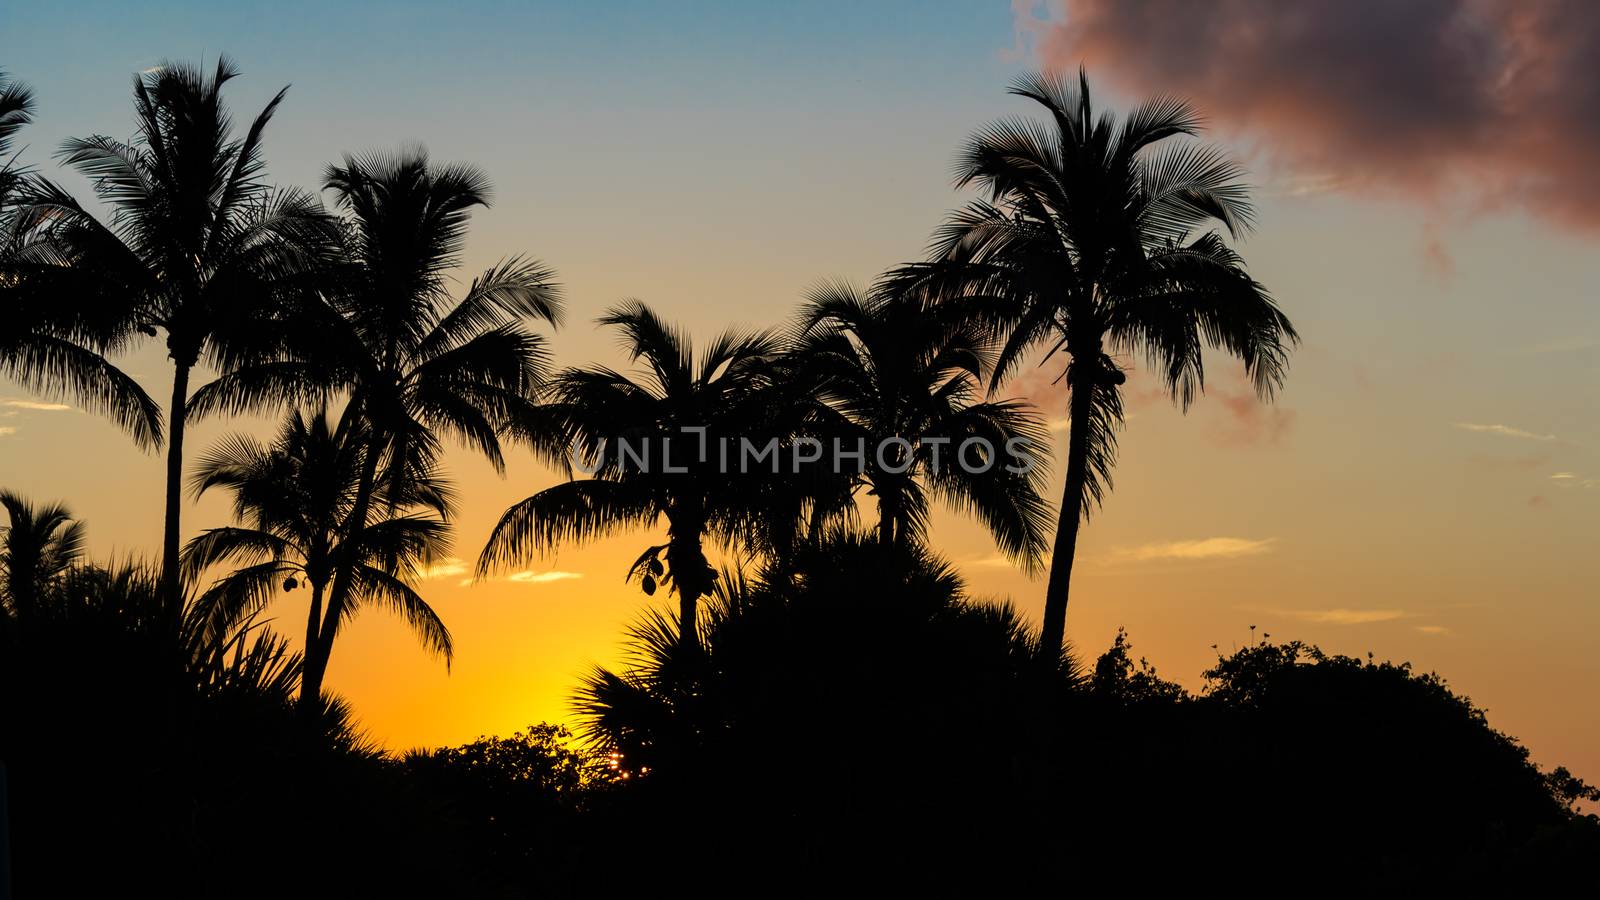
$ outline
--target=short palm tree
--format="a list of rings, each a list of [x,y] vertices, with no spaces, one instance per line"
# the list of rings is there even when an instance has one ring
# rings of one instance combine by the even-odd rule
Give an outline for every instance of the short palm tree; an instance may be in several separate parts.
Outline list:
[[[5,508],[9,523],[0,533],[0,611],[8,617],[24,616],[37,605],[48,587],[57,582],[81,559],[84,548],[84,531],[82,523],[74,519],[64,506],[57,504],[39,507],[11,491],[0,491],[0,508]]]
[[[336,425],[323,413],[307,416],[293,412],[269,447],[241,435],[226,441],[200,460],[192,482],[197,495],[216,487],[231,491],[237,526],[209,529],[190,541],[184,551],[184,573],[192,580],[211,566],[226,563],[239,565],[201,595],[198,604],[217,623],[232,623],[256,614],[279,593],[305,585],[310,591],[300,702],[309,713],[320,709],[321,686],[335,638],[346,623],[364,606],[384,606],[405,616],[426,647],[449,661],[452,649],[450,634],[436,613],[411,585],[420,569],[448,549],[449,492],[431,472],[415,469],[383,483],[378,511],[352,522],[364,458],[370,443],[361,423],[349,413]],[[334,579],[343,573],[351,586],[343,595],[329,593]]]
[[[263,409],[335,391],[348,391],[350,411],[360,418],[367,441],[352,498],[351,521],[364,522],[378,489],[380,469],[399,474],[436,458],[440,435],[457,437],[503,471],[502,438],[525,438],[556,456],[532,397],[545,375],[548,358],[542,338],[524,325],[531,318],[558,324],[562,308],[551,270],[535,261],[513,258],[496,265],[473,280],[459,301],[450,295],[450,272],[458,265],[471,212],[489,202],[486,176],[468,165],[433,166],[421,150],[401,155],[352,158],[328,170],[326,185],[347,217],[340,245],[343,259],[329,274],[328,303],[304,310],[300,339],[275,358],[237,369],[199,391],[190,405],[196,414]],[[351,589],[347,572],[340,572],[330,590],[335,599]]]
[[[696,357],[689,338],[638,301],[620,305],[598,321],[619,329],[630,359],[646,369],[635,378],[604,367],[569,369],[552,378],[546,410],[592,477],[559,483],[509,507],[497,523],[477,563],[480,574],[548,552],[564,540],[585,541],[629,529],[651,527],[666,518],[668,543],[648,548],[628,574],[638,577],[647,594],[653,594],[658,583],[669,582],[678,595],[682,639],[687,647],[696,643],[696,603],[711,590],[716,575],[703,548],[708,537],[726,546],[762,545],[763,537],[792,520],[794,511],[777,508],[785,497],[781,467],[769,456],[751,471],[739,472],[743,438],[758,450],[783,439],[771,374],[782,345],[771,332],[724,332]],[[725,468],[720,462],[724,438],[731,462]]]
[[[17,164],[10,145],[20,129],[31,121],[34,102],[30,88],[0,72],[0,299],[6,308],[4,327],[0,327],[0,373],[34,391],[66,397],[110,417],[132,433],[142,447],[159,447],[162,430],[159,407],[135,381],[107,360],[104,353],[121,349],[128,336],[120,321],[107,322],[63,302],[59,292],[48,290],[37,279],[24,277],[38,268],[43,247],[24,252],[30,241],[30,216],[18,213],[17,207],[25,202],[31,182],[29,169]]]
[[[1066,480],[1051,560],[1041,641],[1045,654],[1060,653],[1079,523],[1107,491],[1123,414],[1120,391],[1126,375],[1111,354],[1143,353],[1183,408],[1204,388],[1203,352],[1208,346],[1240,358],[1259,395],[1269,398],[1286,375],[1288,352],[1298,335],[1264,288],[1247,274],[1242,260],[1212,228],[1219,225],[1235,237],[1248,230],[1253,216],[1241,170],[1220,150],[1191,141],[1166,141],[1198,133],[1200,118],[1189,104],[1166,96],[1146,102],[1123,120],[1095,113],[1084,73],[1075,80],[1045,75],[1023,76],[1011,90],[1040,104],[1051,116],[1048,125],[1024,118],[998,121],[974,135],[959,161],[957,185],[979,185],[988,196],[955,213],[937,235],[929,263],[904,267],[894,280],[899,289],[919,288],[972,309],[1004,337],[992,375],[992,385],[1007,379],[1030,353],[1065,351],[1070,423]]]
[[[861,294],[847,284],[833,283],[813,289],[801,313],[792,350],[796,369],[804,373],[836,414],[824,427],[845,451],[866,451],[847,472],[877,500],[879,538],[886,544],[924,541],[929,523],[929,490],[960,510],[973,513],[986,525],[1004,552],[1033,570],[1043,555],[1049,515],[1039,493],[1044,479],[1047,441],[1042,426],[1027,405],[1014,401],[980,402],[984,367],[989,356],[983,332],[965,319],[960,306],[927,303],[921,295]]]
[[[70,140],[62,147],[61,160],[87,177],[111,215],[104,223],[59,186],[39,179],[18,215],[25,234],[18,277],[34,303],[64,305],[104,343],[126,342],[136,334],[163,334],[174,372],[167,415],[167,460],[162,575],[166,590],[177,595],[185,421],[191,373],[202,361],[223,372],[270,348],[284,333],[284,303],[306,289],[305,277],[329,235],[327,219],[313,198],[301,191],[275,191],[263,181],[262,134],[285,93],[280,90],[240,136],[236,136],[220,91],[238,73],[224,56],[209,75],[197,66],[167,63],[142,76],[135,82],[136,136],[130,143],[103,136]],[[32,363],[27,373],[34,381],[57,387],[72,386],[72,373],[43,359]]]

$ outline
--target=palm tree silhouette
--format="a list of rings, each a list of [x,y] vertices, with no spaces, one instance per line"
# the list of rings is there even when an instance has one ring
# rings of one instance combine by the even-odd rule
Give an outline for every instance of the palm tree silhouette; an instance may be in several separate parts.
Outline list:
[[[135,80],[137,134],[131,143],[100,136],[66,141],[60,158],[92,181],[96,195],[112,212],[103,223],[58,185],[40,179],[20,214],[32,233],[24,282],[35,298],[77,307],[110,339],[163,332],[174,371],[167,422],[167,461],[162,576],[167,591],[177,593],[185,416],[192,370],[203,361],[223,372],[274,348],[285,332],[280,314],[288,295],[308,289],[301,279],[327,233],[327,219],[311,196],[298,190],[273,191],[263,180],[262,134],[287,89],[279,91],[238,138],[220,91],[238,72],[224,56],[209,75],[194,65],[167,63]],[[60,372],[46,368],[33,376],[50,384],[67,381]]]
[[[1214,230],[1198,231],[1219,224],[1235,237],[1248,230],[1253,216],[1241,170],[1218,149],[1189,141],[1158,147],[1170,137],[1196,135],[1201,120],[1190,104],[1162,96],[1137,107],[1125,120],[1094,112],[1086,74],[1075,80],[1040,74],[1022,77],[1010,90],[1043,106],[1052,117],[1049,125],[1022,118],[996,122],[974,135],[958,162],[957,186],[980,185],[989,196],[954,213],[936,236],[929,262],[902,267],[892,279],[898,289],[920,288],[970,307],[1004,337],[990,385],[1005,381],[1031,351],[1066,352],[1070,423],[1066,480],[1051,559],[1041,639],[1043,653],[1060,652],[1078,527],[1108,488],[1123,414],[1120,391],[1126,375],[1110,354],[1143,353],[1184,409],[1203,388],[1203,350],[1210,346],[1240,358],[1259,396],[1269,399],[1286,376],[1288,350],[1299,338],[1267,292],[1245,272],[1242,260]]]
[[[107,360],[103,353],[123,348],[128,336],[119,321],[91,315],[73,305],[64,305],[58,291],[46,290],[34,274],[55,261],[48,246],[37,243],[37,217],[21,213],[18,208],[26,204],[32,182],[30,169],[17,164],[10,145],[20,129],[31,121],[34,102],[30,88],[0,72],[0,297],[6,309],[4,329],[0,329],[0,373],[38,393],[64,396],[109,417],[131,432],[141,447],[159,448],[162,430],[159,407],[136,382]]]
[[[84,529],[82,523],[74,519],[66,508],[58,503],[38,508],[19,495],[7,490],[0,490],[0,508],[5,508],[9,523],[0,535],[0,609],[10,618],[24,617],[37,606],[49,586],[57,582],[81,559],[84,548]]]
[[[31,122],[35,104],[31,89],[25,84],[13,79],[0,69],[0,211],[6,209],[12,196],[21,185],[27,170],[17,165],[11,150],[12,141],[21,128]]]
[[[197,392],[191,405],[197,414],[260,409],[345,389],[367,440],[349,514],[352,524],[366,522],[384,464],[397,477],[438,457],[440,432],[461,439],[503,472],[502,436],[524,439],[555,460],[560,457],[531,395],[545,377],[547,354],[541,337],[523,327],[524,318],[559,324],[562,303],[550,269],[534,261],[513,257],[480,274],[457,303],[449,291],[449,272],[458,265],[472,209],[489,204],[486,176],[468,165],[431,166],[427,155],[418,149],[395,156],[350,157],[327,171],[326,184],[347,216],[341,247],[343,261],[330,272],[329,304],[304,311],[301,341],[284,355],[233,371]],[[330,588],[331,604],[343,604],[355,570],[339,569]]]
[[[764,546],[762,536],[790,527],[794,516],[785,479],[771,470],[735,474],[718,467],[722,439],[756,438],[781,442],[784,405],[772,377],[781,342],[769,331],[726,331],[702,351],[697,361],[689,336],[666,323],[642,302],[630,301],[601,317],[599,323],[619,329],[631,360],[645,365],[638,379],[604,367],[567,369],[552,379],[546,408],[573,450],[592,468],[591,478],[561,482],[511,506],[498,521],[478,561],[479,574],[547,552],[564,540],[585,541],[632,528],[649,528],[664,516],[668,525],[668,542],[648,548],[629,572],[652,595],[658,583],[669,582],[678,595],[682,641],[691,648],[696,643],[696,602],[711,590],[716,576],[702,544],[709,537],[726,546]],[[623,444],[657,457],[641,462],[622,453]]]
[[[448,549],[449,490],[429,469],[412,466],[403,476],[385,480],[378,491],[385,512],[354,519],[359,481],[370,440],[357,419],[348,412],[336,426],[323,411],[308,417],[298,412],[290,414],[270,447],[242,435],[223,442],[199,461],[192,483],[196,496],[216,487],[231,491],[237,526],[209,529],[188,542],[183,557],[185,578],[193,580],[209,567],[225,562],[239,565],[202,594],[196,604],[213,622],[230,623],[254,616],[277,595],[305,584],[310,589],[300,701],[306,711],[321,709],[321,685],[337,633],[363,606],[380,605],[404,615],[427,649],[450,661],[453,646],[446,626],[411,584],[422,568]],[[352,588],[343,594],[328,594],[334,577],[344,572]]]
[[[886,544],[924,541],[929,523],[929,489],[955,507],[980,518],[1002,549],[1032,571],[1042,558],[1049,516],[1039,495],[1046,467],[1046,432],[1030,409],[1016,401],[979,402],[984,367],[989,360],[985,337],[957,305],[928,303],[920,296],[862,295],[845,283],[828,283],[811,291],[799,319],[793,350],[797,365],[838,415],[825,428],[847,449],[867,448],[857,478],[877,500],[879,539]],[[1021,461],[1005,455],[1008,447],[1022,455]]]

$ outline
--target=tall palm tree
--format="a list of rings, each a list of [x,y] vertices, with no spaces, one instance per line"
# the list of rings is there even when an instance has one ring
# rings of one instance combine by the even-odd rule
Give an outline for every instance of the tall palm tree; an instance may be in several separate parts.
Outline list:
[[[989,529],[1002,549],[1032,570],[1041,561],[1048,524],[1048,508],[1040,497],[1045,471],[1045,433],[1033,412],[1017,401],[981,402],[983,370],[990,357],[982,330],[967,320],[960,306],[928,303],[923,295],[861,294],[845,283],[831,283],[812,290],[801,313],[792,352],[798,369],[815,381],[819,393],[837,414],[826,428],[843,449],[866,449],[853,476],[877,500],[879,539],[887,544],[923,541],[929,522],[929,490],[956,507],[975,514]]]
[[[459,301],[451,297],[450,272],[458,266],[472,210],[489,204],[488,179],[475,168],[460,165],[432,166],[425,152],[416,149],[397,156],[350,157],[327,171],[326,184],[345,216],[340,262],[329,274],[328,303],[303,309],[299,339],[274,358],[239,368],[198,391],[190,406],[195,415],[266,408],[316,395],[344,390],[366,436],[349,519],[356,523],[366,522],[382,469],[401,477],[410,467],[429,464],[438,452],[441,434],[460,439],[503,471],[502,438],[525,439],[552,458],[559,458],[532,397],[547,372],[547,355],[542,338],[524,325],[529,318],[559,324],[562,303],[550,268],[520,257],[502,261],[473,280]],[[352,588],[350,570],[339,570],[329,591],[335,604]]]
[[[24,616],[37,605],[47,588],[58,581],[81,559],[84,548],[84,529],[82,523],[74,519],[65,507],[59,504],[37,507],[19,495],[7,490],[0,490],[0,504],[7,512],[8,524],[0,533],[0,612],[9,617]]]
[[[270,447],[240,435],[223,442],[199,462],[192,483],[197,496],[215,487],[231,491],[237,526],[209,529],[190,541],[184,551],[184,573],[191,580],[220,562],[239,564],[199,597],[198,606],[217,623],[230,623],[255,615],[278,594],[305,585],[310,589],[300,700],[303,708],[312,713],[321,709],[321,686],[336,635],[362,606],[381,605],[404,615],[427,648],[449,661],[453,647],[448,629],[411,584],[420,569],[448,548],[449,490],[429,471],[415,469],[382,485],[383,511],[352,521],[360,475],[369,441],[360,421],[348,412],[337,425],[321,412],[309,417],[297,412],[289,415]],[[352,588],[341,596],[328,593],[335,576],[346,572]]]
[[[270,348],[285,335],[283,303],[306,288],[302,279],[328,235],[327,219],[312,196],[300,191],[275,191],[263,181],[262,134],[288,88],[280,90],[237,138],[220,91],[238,72],[224,56],[209,75],[196,65],[167,63],[135,80],[136,135],[130,143],[103,136],[67,140],[61,151],[62,162],[88,177],[112,215],[103,223],[58,185],[40,179],[20,214],[31,239],[21,252],[26,266],[19,274],[32,298],[70,306],[108,342],[163,333],[174,372],[167,414],[167,460],[162,575],[166,590],[177,595],[184,432],[191,374],[201,362],[223,372]],[[31,373],[36,380],[60,386],[67,375],[48,369]]]
[[[1269,399],[1283,380],[1296,332],[1265,289],[1247,274],[1242,260],[1214,229],[1219,225],[1235,238],[1249,230],[1253,213],[1239,167],[1220,150],[1196,142],[1167,140],[1197,134],[1201,119],[1189,104],[1167,96],[1150,100],[1121,120],[1093,109],[1086,74],[1075,80],[1041,74],[1019,78],[1010,91],[1039,103],[1050,115],[1048,124],[1022,118],[997,121],[974,135],[958,162],[957,185],[979,185],[988,196],[954,213],[935,239],[929,262],[902,268],[894,279],[901,289],[915,285],[975,310],[1004,337],[990,384],[1002,383],[1030,353],[1065,351],[1070,423],[1066,480],[1051,560],[1041,641],[1045,654],[1060,653],[1078,525],[1108,489],[1122,415],[1120,388],[1126,376],[1112,354],[1143,353],[1183,409],[1204,389],[1203,350],[1215,348],[1239,358],[1259,395]]]
[[[159,447],[162,430],[159,407],[135,381],[109,362],[103,354],[123,348],[128,336],[119,322],[88,315],[74,304],[64,305],[59,291],[45,291],[35,279],[23,277],[35,269],[37,256],[48,251],[29,247],[31,217],[17,211],[28,198],[32,172],[18,164],[10,146],[18,131],[32,120],[34,101],[29,87],[0,73],[0,302],[6,310],[0,333],[0,373],[40,393],[64,396],[110,417],[132,433],[142,447]]]
[[[592,477],[559,483],[511,506],[496,524],[477,564],[480,574],[549,551],[564,540],[585,541],[632,528],[649,528],[666,518],[668,542],[648,548],[629,572],[652,595],[658,583],[669,583],[678,595],[682,641],[694,645],[697,602],[712,589],[715,573],[706,556],[704,542],[709,538],[727,546],[758,544],[795,511],[779,509],[788,496],[775,460],[762,461],[755,472],[732,474],[721,467],[719,446],[728,439],[730,466],[739,466],[740,438],[760,446],[785,438],[771,374],[782,345],[771,332],[725,332],[696,357],[690,338],[635,300],[614,309],[598,321],[619,330],[630,359],[646,369],[635,378],[604,367],[567,369],[552,379],[546,410]]]

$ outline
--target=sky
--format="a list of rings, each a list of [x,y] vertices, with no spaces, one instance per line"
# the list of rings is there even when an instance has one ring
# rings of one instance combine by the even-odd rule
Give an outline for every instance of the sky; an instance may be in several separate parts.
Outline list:
[[[639,297],[704,340],[729,325],[782,325],[807,287],[832,276],[862,281],[921,254],[944,213],[968,198],[949,184],[961,140],[991,119],[1030,112],[1005,86],[1029,68],[1086,66],[1102,101],[1120,108],[1156,92],[1188,95],[1253,175],[1260,223],[1238,247],[1305,337],[1277,403],[1257,403],[1235,364],[1213,360],[1206,396],[1184,415],[1140,372],[1130,377],[1115,489],[1081,535],[1067,637],[1088,661],[1122,628],[1162,674],[1198,688],[1200,671],[1256,632],[1437,670],[1545,763],[1600,779],[1600,670],[1600,309],[1593,297],[1600,261],[1600,134],[1600,16],[1585,4],[1381,3],[910,2],[501,4],[464,0],[452,4],[9,4],[0,11],[0,68],[35,87],[40,114],[22,135],[23,157],[85,197],[87,184],[55,167],[50,155],[67,136],[130,134],[133,74],[167,59],[209,60],[226,51],[244,71],[228,94],[241,119],[292,84],[265,140],[273,180],[311,188],[341,154],[421,143],[438,159],[478,164],[496,185],[494,206],[475,215],[461,280],[512,254],[527,253],[556,268],[568,302],[567,324],[549,337],[559,364],[627,363],[593,318],[623,298]],[[464,582],[498,513],[558,477],[526,454],[514,454],[505,477],[459,449],[447,459],[462,496],[454,554],[422,587],[456,638],[453,666],[431,659],[398,621],[375,611],[358,617],[336,644],[327,686],[351,700],[366,730],[393,749],[452,743],[570,717],[571,692],[589,667],[620,662],[623,631],[652,601],[622,579],[630,561],[659,537],[641,532],[570,548],[490,581]],[[153,557],[158,548],[163,464],[103,420],[0,381],[0,484],[41,501],[65,501],[86,523],[95,558]],[[945,513],[936,519],[932,540],[983,597],[1008,598],[1036,618],[1044,587],[1003,561],[980,527]],[[1066,400],[1047,366],[1006,387],[1061,420]],[[158,398],[169,393],[165,354],[154,342],[120,360]],[[233,418],[191,428],[191,457],[231,431],[267,432],[267,421]],[[224,499],[210,496],[186,508],[185,535],[228,523]],[[303,617],[303,591],[272,607],[291,635]]]

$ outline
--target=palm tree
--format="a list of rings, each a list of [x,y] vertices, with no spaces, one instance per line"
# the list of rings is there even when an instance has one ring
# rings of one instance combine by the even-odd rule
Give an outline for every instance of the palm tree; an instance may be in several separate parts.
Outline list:
[[[23,277],[35,269],[38,255],[49,259],[46,247],[28,248],[30,217],[17,211],[29,193],[31,171],[17,164],[10,145],[20,129],[31,121],[34,102],[30,88],[0,72],[0,299],[6,309],[4,327],[0,327],[0,373],[39,393],[62,395],[110,417],[131,432],[142,447],[159,447],[162,432],[159,407],[136,382],[109,362],[103,354],[123,348],[128,334],[118,321],[108,323],[70,305],[64,305],[58,291],[41,291],[36,279]]]
[[[450,295],[449,274],[458,264],[472,210],[488,204],[489,188],[484,174],[466,165],[433,166],[420,149],[397,156],[349,157],[327,171],[326,184],[347,217],[341,242],[342,261],[330,274],[329,303],[303,309],[298,340],[277,357],[235,370],[197,392],[190,406],[194,414],[267,408],[319,394],[348,390],[350,410],[360,418],[367,441],[351,502],[350,522],[366,522],[384,464],[397,478],[414,466],[428,466],[438,453],[440,433],[461,439],[503,472],[502,437],[525,439],[553,459],[559,457],[531,397],[546,373],[547,354],[541,337],[524,327],[525,318],[559,324],[562,303],[550,268],[520,257],[503,261],[474,279],[459,302]],[[331,603],[343,603],[353,570],[341,569],[330,589]]]
[[[313,713],[321,709],[321,685],[337,633],[363,606],[382,605],[404,615],[425,646],[450,661],[452,640],[442,621],[411,584],[420,569],[448,549],[449,490],[429,471],[416,469],[383,484],[382,499],[387,512],[352,521],[360,475],[370,441],[358,419],[348,412],[336,426],[323,411],[309,417],[297,412],[288,416],[271,447],[240,435],[225,441],[200,461],[192,482],[196,496],[219,486],[231,492],[237,526],[209,529],[190,541],[184,551],[184,575],[191,580],[219,562],[240,565],[202,594],[196,604],[214,621],[227,624],[257,614],[282,590],[291,592],[303,583],[310,589],[300,700],[303,709]],[[343,594],[328,593],[335,576],[345,572],[352,589]]]
[[[826,428],[844,449],[866,449],[854,478],[875,497],[879,515],[878,536],[886,544],[924,541],[929,521],[928,489],[956,507],[974,514],[987,526],[1004,552],[1022,561],[1030,571],[1038,565],[1045,546],[1049,510],[1038,494],[1043,483],[1045,434],[1034,413],[1016,401],[979,402],[984,367],[990,356],[982,331],[966,320],[960,306],[928,303],[919,295],[865,297],[845,283],[832,283],[813,289],[801,314],[792,351],[796,364],[837,414]]]
[[[479,574],[547,552],[565,540],[586,541],[631,528],[650,528],[663,516],[668,526],[668,542],[648,548],[629,572],[652,595],[658,583],[669,582],[678,595],[682,641],[694,646],[697,601],[711,590],[716,575],[703,549],[707,537],[727,546],[761,544],[762,536],[789,527],[796,513],[783,507],[789,497],[774,457],[737,476],[718,467],[719,447],[727,445],[735,467],[747,439],[759,451],[773,440],[772,453],[780,454],[783,414],[771,375],[781,344],[771,332],[725,332],[696,358],[689,338],[635,300],[614,309],[598,321],[619,329],[631,361],[644,363],[646,371],[636,378],[602,367],[567,369],[552,379],[546,410],[592,477],[559,483],[511,506],[498,521],[478,561]]]
[[[6,209],[14,192],[21,186],[26,170],[16,165],[11,149],[12,140],[22,127],[31,122],[34,106],[32,91],[26,84],[13,80],[4,71],[0,71],[0,213]]]
[[[1241,170],[1220,150],[1191,141],[1164,143],[1173,137],[1196,135],[1201,120],[1190,104],[1162,96],[1137,107],[1125,120],[1095,114],[1085,74],[1075,81],[1042,74],[1020,78],[1010,91],[1039,103],[1050,115],[1049,125],[1026,119],[1001,120],[976,133],[959,159],[957,185],[980,185],[989,196],[954,213],[936,237],[929,262],[902,268],[894,280],[901,290],[914,285],[972,309],[1004,337],[990,385],[1004,381],[1030,353],[1066,351],[1070,425],[1066,479],[1051,561],[1042,631],[1042,652],[1060,653],[1078,526],[1108,489],[1122,415],[1123,369],[1110,354],[1143,353],[1183,409],[1204,389],[1203,349],[1215,347],[1240,359],[1259,396],[1269,399],[1286,375],[1288,350],[1299,338],[1263,286],[1247,275],[1242,260],[1212,228],[1218,224],[1236,238],[1248,230],[1253,216]]]
[[[328,234],[326,217],[312,197],[301,191],[274,191],[263,181],[262,134],[288,88],[278,92],[240,137],[235,137],[220,89],[238,73],[224,56],[209,75],[193,65],[167,63],[135,80],[136,137],[130,143],[99,135],[65,142],[61,160],[87,177],[112,216],[103,223],[60,187],[40,179],[19,215],[31,239],[21,252],[26,266],[19,274],[32,298],[71,307],[108,343],[163,332],[174,372],[167,415],[167,460],[162,582],[174,596],[179,589],[180,509],[186,412],[192,370],[202,362],[224,372],[271,348],[285,335],[283,304],[306,287],[301,280]],[[33,368],[35,380],[63,387],[70,377],[58,370]]]
[[[0,610],[9,618],[23,617],[36,607],[49,586],[56,583],[81,559],[84,548],[84,527],[61,504],[54,504],[40,508],[11,491],[0,490],[0,505],[8,514],[8,525],[0,534]]]

